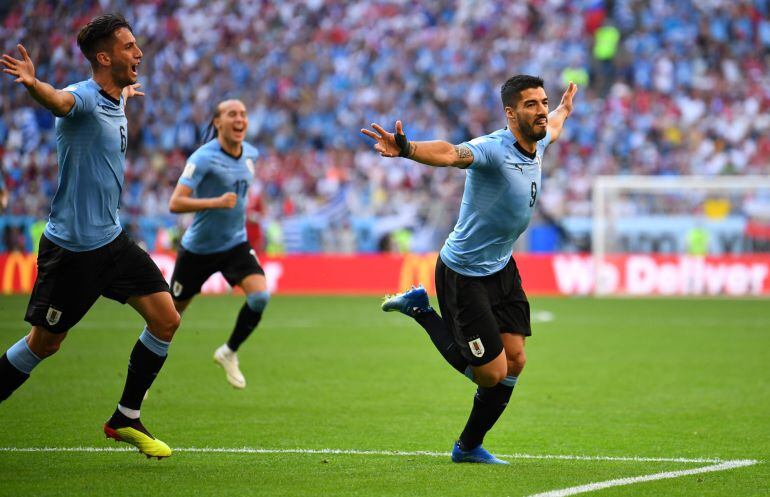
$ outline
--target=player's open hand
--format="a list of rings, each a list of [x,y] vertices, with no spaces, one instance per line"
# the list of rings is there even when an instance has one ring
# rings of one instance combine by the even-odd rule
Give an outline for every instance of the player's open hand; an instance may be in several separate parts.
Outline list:
[[[560,106],[563,106],[570,114],[573,109],[573,98],[577,91],[578,87],[574,82],[570,81],[568,87],[564,93],[561,99]]]
[[[23,84],[28,87],[32,87],[35,83],[35,70],[34,65],[23,45],[18,44],[17,47],[22,57],[21,60],[13,58],[7,54],[3,54],[0,61],[5,67],[2,72],[16,76],[15,82]]]
[[[144,92],[139,91],[138,88],[142,87],[141,83],[134,83],[136,84],[129,85],[123,88],[123,92],[122,90],[124,100],[135,97],[144,96]]]
[[[367,129],[361,129],[361,133],[375,140],[376,142],[373,148],[384,157],[398,157],[400,152],[400,148],[396,141],[395,134],[393,133],[389,133],[376,123],[372,123],[371,127],[374,131]],[[401,121],[396,121],[395,126],[396,134],[404,135]]]
[[[233,208],[236,204],[237,200],[237,195],[233,192],[228,192],[217,198],[217,204],[219,208],[225,209],[229,209]]]

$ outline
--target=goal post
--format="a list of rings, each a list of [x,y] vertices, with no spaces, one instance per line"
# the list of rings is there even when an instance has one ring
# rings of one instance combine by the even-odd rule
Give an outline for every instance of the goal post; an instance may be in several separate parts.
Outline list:
[[[599,176],[593,181],[591,248],[593,268],[593,294],[602,295],[770,295],[770,178],[758,176]]]

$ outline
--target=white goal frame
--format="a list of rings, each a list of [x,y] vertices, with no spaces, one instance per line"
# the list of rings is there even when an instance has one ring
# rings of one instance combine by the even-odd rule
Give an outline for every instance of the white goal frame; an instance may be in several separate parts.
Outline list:
[[[625,176],[598,176],[593,180],[592,195],[592,213],[591,252],[593,261],[594,295],[606,295],[600,280],[601,265],[606,256],[606,235],[608,226],[607,211],[607,201],[613,195],[625,192],[675,192],[685,190],[695,190],[707,192],[720,191],[732,192],[739,191],[765,189],[770,190],[770,177],[757,176],[650,176],[629,175]]]

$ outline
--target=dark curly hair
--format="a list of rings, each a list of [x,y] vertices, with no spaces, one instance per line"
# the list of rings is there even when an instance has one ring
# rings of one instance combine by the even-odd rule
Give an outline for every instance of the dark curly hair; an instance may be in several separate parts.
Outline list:
[[[133,32],[131,27],[127,20],[119,13],[109,13],[97,17],[93,19],[80,30],[77,37],[77,43],[81,51],[94,67],[97,65],[96,54],[109,49],[109,41],[115,31],[121,28],[125,28]]]
[[[515,107],[519,100],[521,92],[524,90],[534,88],[544,88],[544,80],[539,77],[527,75],[516,75],[507,80],[501,87],[501,97],[504,107]]]

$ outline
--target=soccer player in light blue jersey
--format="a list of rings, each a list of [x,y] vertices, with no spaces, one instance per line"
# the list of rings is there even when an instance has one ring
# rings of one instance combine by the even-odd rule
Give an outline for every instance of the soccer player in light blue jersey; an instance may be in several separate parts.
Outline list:
[[[76,325],[100,295],[130,305],[143,317],[146,325],[131,353],[123,393],[115,411],[102,428],[108,437],[134,445],[148,457],[166,458],[172,454],[168,445],[152,436],[140,421],[140,408],[143,398],[165,361],[170,342],[180,321],[167,284],[151,258],[126,235],[119,222],[119,204],[123,184],[128,132],[124,109],[126,98],[138,95],[137,70],[143,55],[137,44],[129,24],[120,14],[107,14],[95,18],[80,30],[76,41],[93,68],[92,78],[58,90],[36,78],[34,65],[24,47],[18,44],[21,60],[4,54],[1,60],[5,73],[15,76],[35,100],[55,114],[58,162],[58,184],[47,225],[40,241],[37,276],[25,318],[32,326],[30,333],[10,347],[0,359],[0,401],[4,400],[28,378],[33,368],[59,349],[69,330]]]
[[[214,273],[221,272],[231,286],[239,285],[246,297],[228,341],[214,351],[214,360],[225,369],[227,382],[240,390],[246,386],[245,378],[240,370],[237,354],[238,349],[258,325],[269,300],[265,275],[256,254],[247,241],[245,225],[248,190],[253,181],[255,162],[258,157],[257,149],[244,141],[248,124],[246,109],[242,101],[230,99],[218,104],[211,125],[215,137],[197,149],[190,157],[169,202],[170,211],[176,213],[195,212],[193,223],[183,236],[171,282],[171,288],[175,306],[180,314],[185,310],[194,296],[199,293],[204,282]]]
[[[377,124],[372,124],[373,130],[361,129],[362,133],[375,140],[374,149],[385,157],[404,157],[435,167],[459,167],[467,171],[459,219],[440,252],[436,267],[435,281],[441,316],[431,308],[426,291],[421,287],[385,299],[382,308],[386,311],[399,311],[415,319],[427,332],[433,343],[448,363],[478,385],[469,419],[452,451],[452,461],[497,464],[507,464],[482,448],[483,438],[505,409],[525,363],[524,340],[531,335],[529,304],[512,253],[513,244],[528,226],[540,189],[542,158],[547,146],[559,137],[565,121],[571,112],[577,87],[571,82],[563,95],[559,106],[549,114],[548,100],[542,78],[518,74],[505,82],[501,89],[502,104],[507,120],[507,127],[458,145],[442,141],[413,142],[406,139],[400,120],[395,123],[395,134],[388,132]]]

